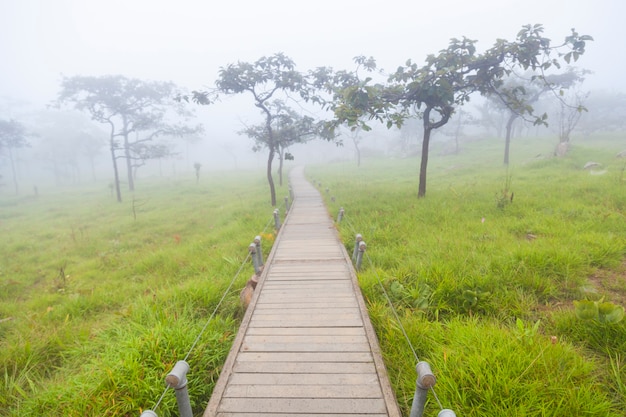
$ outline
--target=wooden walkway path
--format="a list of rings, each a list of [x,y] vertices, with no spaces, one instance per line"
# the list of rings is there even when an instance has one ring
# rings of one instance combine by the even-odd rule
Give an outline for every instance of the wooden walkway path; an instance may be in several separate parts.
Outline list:
[[[305,180],[302,168],[296,168],[289,174],[295,199],[266,262],[261,278],[203,417],[284,417],[289,416],[312,417],[328,416],[397,417],[401,415],[389,383],[387,375],[350,259],[317,190]]]

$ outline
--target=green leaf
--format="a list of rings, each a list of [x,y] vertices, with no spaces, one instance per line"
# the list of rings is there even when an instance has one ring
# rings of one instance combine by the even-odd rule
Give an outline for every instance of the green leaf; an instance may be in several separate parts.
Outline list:
[[[605,302],[598,304],[598,318],[600,322],[607,323],[616,323],[622,320],[624,316],[624,309],[622,306],[616,305],[610,302]]]
[[[565,54],[564,59],[568,64],[570,63],[572,56],[572,52],[568,52],[570,53]]]
[[[596,302],[586,300],[580,301],[574,300],[575,313],[578,318],[582,320],[590,320],[597,319],[599,314],[598,311],[598,306]]]

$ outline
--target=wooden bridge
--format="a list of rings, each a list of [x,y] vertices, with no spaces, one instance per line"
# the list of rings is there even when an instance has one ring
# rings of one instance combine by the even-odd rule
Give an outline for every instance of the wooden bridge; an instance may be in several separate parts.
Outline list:
[[[401,415],[389,382],[376,337],[372,328],[351,261],[317,190],[305,180],[302,168],[295,168],[290,175],[294,201],[269,255],[253,297],[203,417],[343,416],[377,417]]]

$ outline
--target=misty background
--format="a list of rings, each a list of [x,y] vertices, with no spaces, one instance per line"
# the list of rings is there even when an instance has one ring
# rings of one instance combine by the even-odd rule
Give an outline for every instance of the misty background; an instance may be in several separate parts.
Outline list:
[[[479,50],[489,48],[499,38],[513,40],[522,25],[540,23],[545,27],[544,35],[558,45],[574,28],[581,34],[591,35],[594,39],[575,66],[590,71],[581,87],[590,99],[625,93],[624,54],[619,42],[626,38],[626,27],[622,22],[626,6],[619,0],[599,0],[595,1],[495,0],[421,2],[392,0],[384,2],[364,0],[319,0],[312,2],[283,0],[214,2],[195,0],[0,0],[0,119],[20,121],[32,135],[29,147],[16,150],[17,174],[23,190],[53,184],[61,185],[108,180],[112,177],[105,126],[92,121],[87,114],[51,106],[58,94],[62,77],[117,75],[149,81],[170,81],[186,91],[213,87],[220,68],[239,61],[249,62],[281,52],[295,61],[297,70],[304,72],[322,66],[351,70],[355,68],[353,58],[358,55],[372,56],[388,74],[410,59],[422,65],[427,55],[446,48],[451,37],[477,39]],[[197,162],[202,165],[202,172],[265,167],[266,153],[252,153],[253,141],[237,132],[263,119],[247,96],[223,97],[220,101],[210,106],[188,105],[204,128],[203,134],[168,140],[175,150],[174,156],[151,161],[138,171],[138,177],[161,176],[167,177],[192,173]],[[410,124],[403,131],[375,125],[373,131],[356,136],[345,132],[342,147],[320,141],[290,148],[297,163],[356,159],[352,139],[358,140],[363,156],[376,152],[394,156],[411,156],[407,141],[417,147],[420,129]],[[433,140],[453,144],[452,137],[462,129],[465,140],[499,135],[495,127],[468,120],[478,117],[481,101],[465,106]],[[6,155],[0,155],[0,193],[12,193]],[[519,123],[517,134],[556,134],[553,119],[549,128],[537,129]],[[301,107],[308,116],[329,117],[315,107]]]

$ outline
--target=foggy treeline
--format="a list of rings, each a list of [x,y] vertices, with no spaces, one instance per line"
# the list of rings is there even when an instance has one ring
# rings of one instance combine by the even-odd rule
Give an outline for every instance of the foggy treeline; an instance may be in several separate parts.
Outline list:
[[[87,113],[53,103],[46,106],[37,106],[3,96],[0,100],[0,113],[5,133],[0,142],[0,194],[32,194],[49,187],[98,182],[104,188],[112,185],[111,158],[108,125],[93,121]],[[187,123],[204,126],[202,130],[188,135],[159,136],[154,141],[161,151],[143,155],[141,163],[133,165],[132,177],[138,181],[151,177],[169,178],[182,175],[192,177],[194,169],[204,172],[244,169],[261,169],[266,159],[239,131],[258,116],[241,99],[225,103],[217,103],[206,108],[187,103]],[[626,95],[618,91],[589,91],[584,88],[584,71],[575,82],[562,91],[557,100],[551,92],[539,95],[533,105],[536,113],[547,113],[548,126],[533,124],[531,120],[520,118],[511,124],[509,134],[513,139],[529,136],[544,136],[556,146],[564,137],[586,138],[599,133],[622,131],[626,128]],[[406,121],[402,127],[389,129],[375,123],[370,131],[344,128],[337,129],[335,143],[319,140],[308,140],[304,143],[295,143],[286,150],[299,164],[352,160],[359,166],[363,158],[372,156],[407,157],[419,155],[421,144],[421,119],[415,118]],[[504,141],[510,116],[505,108],[495,100],[482,97],[458,108],[444,127],[434,132],[433,139],[443,153],[451,154],[460,152],[472,142],[482,140]],[[23,141],[10,142],[10,123],[22,129]],[[121,186],[127,185],[128,166],[120,165]],[[225,122],[225,114],[238,116],[238,123]]]

